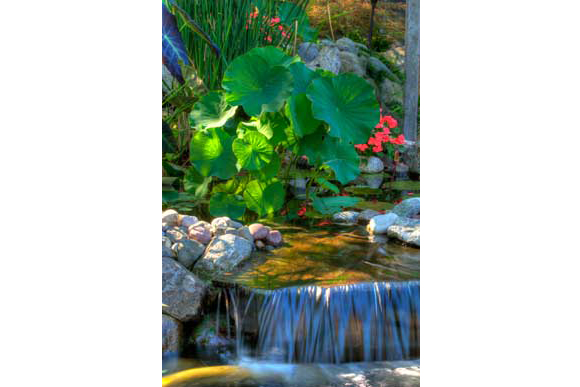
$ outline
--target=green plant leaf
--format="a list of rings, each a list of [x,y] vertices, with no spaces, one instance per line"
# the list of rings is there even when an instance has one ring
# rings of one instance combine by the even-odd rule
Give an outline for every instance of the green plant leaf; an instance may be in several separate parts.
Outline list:
[[[298,62],[291,64],[288,68],[292,73],[294,81],[294,85],[293,96],[301,93],[306,93],[307,89],[310,84],[312,80],[320,76],[318,73],[310,69],[302,62]]]
[[[198,172],[196,168],[191,167],[186,170],[183,181],[184,187],[185,192],[194,192],[200,185],[204,183],[204,177]]]
[[[312,112],[312,103],[307,97],[305,93],[290,96],[285,108],[286,115],[290,118],[295,134],[299,137],[314,133],[322,121],[315,119]]]
[[[204,176],[216,176],[222,179],[229,179],[237,172],[236,165],[236,159],[232,151],[232,138],[220,128],[211,128],[204,131],[197,132],[192,138],[190,146],[190,160],[197,170]]]
[[[340,211],[346,207],[353,207],[358,203],[360,199],[355,197],[351,197],[341,196],[320,198],[314,195],[312,204],[315,210],[322,214],[333,214]]]
[[[278,112],[272,113],[264,113],[260,116],[260,120],[257,126],[257,130],[268,138],[269,142],[274,146],[282,142],[286,139],[285,129],[289,126],[289,122],[283,114]]]
[[[212,189],[212,194],[216,193],[221,192],[229,194],[235,194],[239,186],[239,181],[235,178],[233,178],[224,183],[219,184],[215,185]]]
[[[284,201],[285,192],[282,184],[278,181],[274,181],[268,184],[257,180],[253,180],[247,185],[243,195],[247,206],[251,210],[257,213],[261,217],[267,214],[270,214],[282,208]]]
[[[267,61],[256,55],[246,54],[236,58],[228,67],[223,78],[222,86],[226,91],[226,101],[231,105],[235,106],[242,105],[246,113],[252,116],[257,116],[264,112],[274,112],[279,110],[283,105],[286,98],[291,94],[293,87],[293,80],[291,72],[285,67],[281,66],[270,66]]]
[[[267,165],[271,161],[274,150],[272,146],[264,135],[256,131],[247,131],[243,136],[243,138],[236,138],[233,142],[232,148],[234,153],[238,160],[238,169],[246,169],[252,171],[260,169]]]
[[[324,178],[320,177],[316,179],[317,183],[321,185],[321,186],[334,192],[338,194],[340,191],[338,187],[327,180]]]
[[[324,140],[321,150],[321,157],[324,164],[329,166],[334,171],[336,178],[340,183],[345,184],[355,179],[360,173],[359,165],[360,163],[360,159],[352,144],[347,143],[331,137],[329,137]]]
[[[265,60],[271,67],[280,65],[286,67],[294,63],[298,63],[301,59],[297,56],[292,57],[286,54],[280,49],[276,47],[272,46],[265,46],[263,47],[258,47],[251,50],[246,54],[254,55],[258,56]]]
[[[205,95],[194,105],[189,117],[190,126],[197,128],[208,128],[221,127],[225,125],[227,121],[235,115],[237,108],[237,106],[232,107],[226,102],[224,93],[214,91]]]
[[[281,166],[281,162],[280,158],[277,153],[273,152],[271,162],[261,169],[252,172],[252,175],[262,181],[267,181],[273,178],[277,177]]]
[[[212,194],[209,206],[210,214],[215,217],[223,216],[227,216],[233,219],[240,219],[244,214],[246,209],[246,205],[244,201],[234,195],[223,192],[219,192]]]
[[[314,117],[328,123],[330,127],[329,135],[354,144],[366,143],[373,129],[380,119],[379,106],[372,87],[364,79],[352,74],[346,73],[331,78],[321,77],[313,80],[307,90],[307,96],[311,100]]]

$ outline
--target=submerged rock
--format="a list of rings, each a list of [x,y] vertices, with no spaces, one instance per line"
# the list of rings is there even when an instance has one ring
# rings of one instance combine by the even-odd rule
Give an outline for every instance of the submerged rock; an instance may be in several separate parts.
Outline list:
[[[388,228],[396,222],[399,216],[393,213],[388,213],[383,215],[378,215],[372,218],[367,226],[367,230],[372,234],[382,234],[386,233]]]
[[[420,225],[416,225],[412,227],[410,227],[396,224],[389,227],[387,231],[387,237],[395,238],[403,242],[415,247],[420,247]]]
[[[195,275],[187,270],[183,265],[173,259],[166,257],[162,257],[162,302],[168,307],[164,307],[163,311],[173,317],[183,322],[194,320],[199,317],[201,303],[207,291],[207,285]]]
[[[404,200],[399,204],[392,209],[392,212],[402,217],[410,218],[420,214],[420,197],[415,197],[417,198],[412,198]]]
[[[332,217],[333,223],[344,224],[356,224],[359,216],[359,213],[355,211],[345,211],[334,214]]]
[[[240,263],[249,257],[252,251],[252,244],[247,240],[234,234],[226,234],[214,238],[207,247],[203,256],[195,263],[195,268],[209,271],[213,273],[221,273],[231,271]]]
[[[162,357],[176,356],[179,354],[180,346],[182,338],[182,324],[177,320],[168,315],[162,314]]]

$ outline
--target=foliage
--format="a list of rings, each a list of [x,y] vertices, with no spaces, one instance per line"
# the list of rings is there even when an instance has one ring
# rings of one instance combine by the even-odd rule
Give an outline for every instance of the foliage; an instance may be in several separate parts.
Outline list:
[[[193,106],[191,122],[200,128],[191,140],[190,155],[192,166],[198,176],[197,185],[202,178],[211,179],[210,213],[238,218],[250,211],[260,217],[273,215],[284,207],[289,179],[298,177],[298,160],[307,160],[311,168],[303,171],[309,178],[305,201],[310,201],[310,192],[313,187],[312,206],[318,213],[326,214],[354,205],[359,199],[344,197],[321,197],[322,192],[340,193],[337,183],[346,184],[358,176],[359,157],[353,146],[358,141],[368,138],[380,117],[378,105],[372,87],[361,78],[351,74],[334,75],[310,70],[295,57],[288,56],[279,48],[266,47],[254,49],[232,61],[226,70],[223,80],[224,92],[211,92]],[[230,114],[236,108],[237,122]],[[225,124],[216,128],[216,123]]]

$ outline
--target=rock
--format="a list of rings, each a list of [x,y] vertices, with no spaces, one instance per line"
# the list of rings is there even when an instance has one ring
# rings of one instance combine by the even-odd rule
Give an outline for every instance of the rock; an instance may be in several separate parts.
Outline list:
[[[210,349],[215,353],[222,350],[226,347],[235,348],[235,340],[233,337],[228,340],[222,332],[227,332],[228,328],[226,318],[222,313],[219,320],[218,332],[216,332],[216,323],[217,317],[215,313],[208,313],[194,329],[190,338],[191,344],[195,345],[198,349]]]
[[[247,240],[236,235],[226,234],[213,239],[207,247],[203,256],[195,263],[195,268],[209,271],[216,274],[233,270],[236,266],[251,255],[252,249],[252,244]]]
[[[266,227],[259,223],[254,223],[256,224],[252,224],[249,226],[249,230],[254,240],[258,240],[265,239],[268,235],[268,230]]]
[[[312,61],[317,57],[319,53],[319,49],[315,43],[305,42],[306,43],[301,43],[298,47],[298,54],[304,63],[307,63]]]
[[[262,250],[260,249],[264,249],[265,245],[263,241],[261,240],[256,240],[255,243],[256,248]]]
[[[388,213],[383,215],[378,215],[372,218],[367,226],[368,232],[372,234],[383,234],[387,232],[388,227],[395,223],[398,218],[396,214],[392,213]]]
[[[270,230],[266,239],[266,240],[269,245],[276,246],[280,246],[282,243],[282,234],[277,230]]]
[[[231,223],[230,227],[235,228],[233,229],[238,229],[244,226],[243,225],[243,224],[232,220]]]
[[[359,213],[355,211],[344,211],[337,213],[333,214],[332,219],[334,223],[345,224],[356,224],[359,216]]]
[[[172,227],[174,227],[164,222],[162,222],[162,231],[164,232],[168,230]]]
[[[195,240],[184,239],[179,241],[172,246],[172,250],[174,251],[177,256],[177,260],[185,267],[189,269],[193,266],[196,261],[201,257],[206,247],[201,243]]]
[[[170,239],[172,243],[175,243],[180,240],[186,239],[186,235],[177,227],[172,228],[166,231],[166,237]]]
[[[297,179],[293,179],[289,180],[289,184],[291,188],[291,191],[295,197],[304,197],[306,192],[307,181],[308,180],[304,178],[301,178]]]
[[[244,226],[238,229],[237,230],[236,236],[237,235],[247,240],[251,243],[253,244],[254,243],[254,239],[250,230],[249,227],[245,226]]]
[[[218,228],[215,230],[214,237],[215,237],[228,234],[237,235],[237,229],[232,227],[228,227],[226,228]]]
[[[412,246],[416,247],[420,247],[420,224],[413,227],[409,227],[395,224],[390,226],[387,231],[387,236],[397,239]]]
[[[310,69],[315,70],[321,68],[329,71],[338,76],[341,66],[341,61],[339,55],[339,51],[337,47],[329,46],[323,46],[320,50],[318,56],[312,61],[306,64]]]
[[[189,229],[189,238],[198,242],[204,245],[205,245],[209,244],[212,238],[212,235],[210,230],[209,229],[202,226],[191,226]]]
[[[162,237],[162,257],[174,257],[175,255],[174,251],[170,248],[173,244],[171,240],[170,239],[166,237]]]
[[[385,77],[391,73],[389,69],[382,61],[375,57],[369,57],[368,63],[367,70],[372,78],[377,79],[381,79]]]
[[[398,163],[396,167],[396,176],[399,177],[403,178],[408,176],[409,168],[405,163],[401,162],[402,163]]]
[[[393,103],[391,102],[403,103],[403,87],[399,84],[392,81],[387,78],[385,78],[379,86],[380,100],[381,103],[386,106],[388,104]]]
[[[182,331],[182,324],[177,320],[168,315],[162,314],[162,357],[170,357],[177,356],[179,353],[181,341]]]
[[[409,218],[420,214],[420,197],[415,197],[417,198],[412,198],[404,200],[392,209],[392,212],[398,215],[398,216],[405,217]]]
[[[354,54],[358,54],[359,49],[355,42],[348,38],[344,37],[342,38],[341,38],[336,41],[336,45],[339,49],[340,50],[344,52],[348,52]]]
[[[361,159],[363,159],[359,167],[362,173],[375,174],[383,171],[384,167],[384,165],[380,158],[373,156],[369,156],[371,157],[366,158],[366,164],[364,161],[365,161],[362,157]]]
[[[366,209],[361,212],[358,217],[357,222],[361,224],[366,224],[375,216],[379,215],[381,214],[377,211],[370,209]]]
[[[369,235],[369,241],[372,243],[381,244],[385,244],[388,242],[388,238],[386,235],[382,234],[373,234]]]
[[[362,77],[366,74],[366,70],[360,63],[358,56],[350,52],[346,51],[341,51],[339,53],[340,63],[341,61],[340,73],[353,73],[361,77]]]
[[[405,217],[399,217],[393,225],[401,226],[406,227],[414,227],[420,224],[420,219],[409,218]]]
[[[228,217],[219,217],[212,220],[211,225],[212,232],[215,234],[218,229],[227,229],[227,228],[232,226],[232,220]]]
[[[191,229],[193,227],[202,227],[208,230],[209,231],[211,231],[211,224],[205,221],[199,221],[193,225],[188,227],[188,229]]]
[[[183,322],[191,321],[199,317],[201,310],[200,306],[207,291],[207,285],[177,261],[167,257],[162,257],[162,303],[168,306],[162,310],[167,314]]]
[[[363,178],[366,185],[370,188],[376,189],[380,187],[384,180],[384,175],[382,174],[365,174],[361,176]]]
[[[182,217],[181,218],[180,226],[183,227],[187,228],[186,229],[195,224],[199,221],[197,217],[193,216],[186,215]]]
[[[403,71],[404,69],[404,65],[405,51],[404,47],[398,45],[394,45],[382,55],[388,60],[393,63]]]
[[[162,214],[162,223],[165,223],[170,226],[177,226],[178,224],[178,219],[179,215],[176,210],[171,209],[164,211]]]

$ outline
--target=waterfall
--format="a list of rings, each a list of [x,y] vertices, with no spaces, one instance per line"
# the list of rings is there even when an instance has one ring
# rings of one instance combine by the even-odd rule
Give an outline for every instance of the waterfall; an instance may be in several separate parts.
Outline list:
[[[296,363],[332,363],[413,359],[419,358],[420,281],[404,282],[380,282],[352,284],[331,287],[309,286],[284,288],[271,291],[251,291],[242,297],[237,289],[237,297],[232,300],[233,312],[236,328],[236,347],[239,355],[242,347],[242,327],[248,325],[257,326],[257,338],[252,352],[260,359]],[[255,316],[245,316],[255,294]],[[244,310],[238,307],[242,298],[246,298]],[[230,299],[235,294],[230,291]]]

